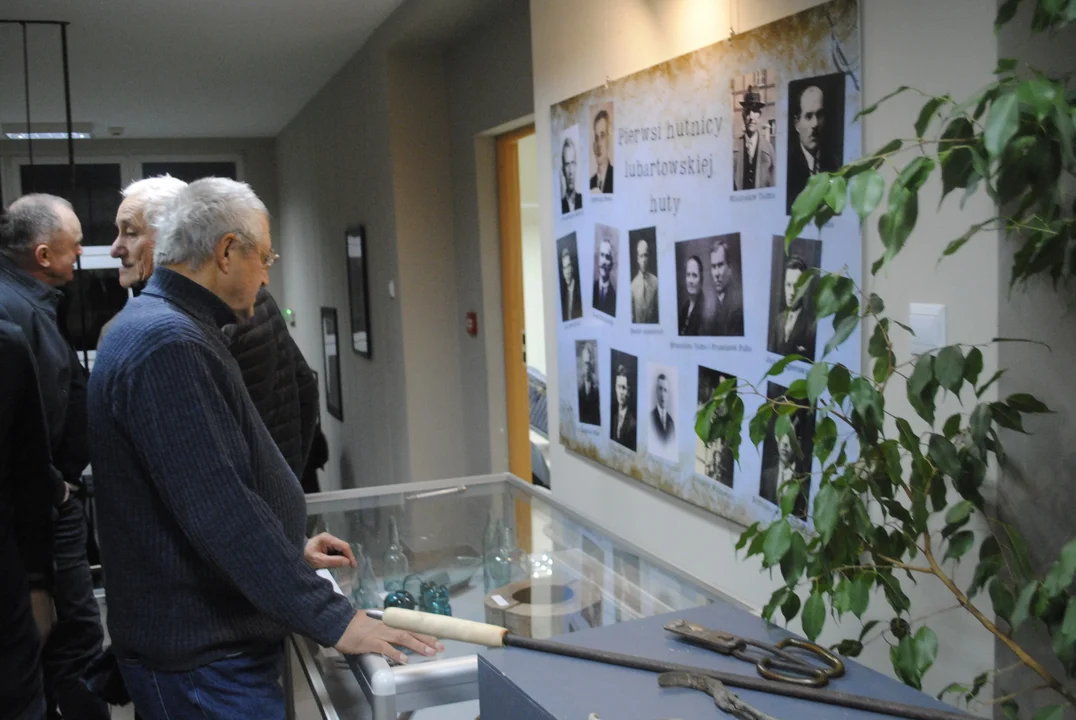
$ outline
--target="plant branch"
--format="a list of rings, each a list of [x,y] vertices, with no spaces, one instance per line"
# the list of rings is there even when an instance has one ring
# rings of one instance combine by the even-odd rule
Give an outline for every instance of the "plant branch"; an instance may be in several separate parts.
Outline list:
[[[1072,705],[1076,706],[1076,694],[1055,678],[1044,666],[1031,656],[1019,645],[985,616],[956,585],[940,566],[933,553],[929,531],[925,532],[923,552],[930,566],[932,572],[950,591],[962,606],[978,620],[980,624],[1005,645],[1029,668],[1041,677],[1048,687],[1063,697]]]

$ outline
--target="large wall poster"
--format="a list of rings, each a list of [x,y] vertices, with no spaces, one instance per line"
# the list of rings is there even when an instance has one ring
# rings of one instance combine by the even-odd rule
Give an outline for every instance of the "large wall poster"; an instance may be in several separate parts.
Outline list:
[[[846,269],[858,284],[861,280],[862,244],[858,217],[848,210],[820,230],[810,225],[786,252],[783,240],[790,204],[812,174],[835,169],[861,154],[860,126],[852,120],[860,108],[859,11],[857,0],[835,0],[629,76],[551,107],[554,216],[560,304],[558,331],[560,438],[566,448],[684,500],[743,524],[776,516],[780,484],[791,475],[819,469],[810,456],[815,420],[806,409],[793,415],[797,443],[807,459],[798,458],[793,442],[775,442],[772,430],[757,452],[750,443],[747,424],[763,400],[748,394],[739,462],[722,443],[703,444],[694,433],[695,412],[725,377],[755,383],[759,393],[774,396],[806,374],[806,363],[791,363],[781,375],[761,381],[769,367],[787,353],[818,359],[833,331],[828,323],[816,325],[812,302],[795,298],[796,281],[809,268]],[[859,330],[827,359],[859,370]],[[818,477],[795,500],[795,516],[807,520]]]

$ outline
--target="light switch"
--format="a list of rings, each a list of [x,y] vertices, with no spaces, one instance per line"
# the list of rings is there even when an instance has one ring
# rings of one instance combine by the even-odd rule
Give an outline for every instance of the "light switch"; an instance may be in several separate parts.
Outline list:
[[[929,352],[946,345],[946,319],[945,306],[938,304],[910,303],[909,310],[909,324],[915,334],[912,338],[912,355],[919,355]]]
[[[390,298],[394,299],[396,296],[395,284],[393,280],[388,281],[388,293]]]

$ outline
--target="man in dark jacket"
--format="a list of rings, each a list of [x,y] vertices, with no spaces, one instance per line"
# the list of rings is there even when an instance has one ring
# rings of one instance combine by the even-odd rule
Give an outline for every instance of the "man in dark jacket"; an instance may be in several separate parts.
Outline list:
[[[81,252],[82,229],[78,219],[67,200],[50,195],[32,194],[15,200],[0,219],[0,317],[19,326],[34,355],[54,466],[58,471],[54,497],[60,511],[54,527],[55,577],[53,588],[59,622],[45,647],[43,659],[46,692],[51,706],[55,704],[66,718],[108,718],[107,704],[92,697],[81,680],[86,670],[102,652],[103,636],[98,607],[93,594],[92,576],[86,552],[87,524],[82,502],[77,496],[81,475],[88,462],[85,373],[58,326],[56,311],[62,296],[58,288],[73,281],[75,264]]]
[[[229,338],[229,350],[239,366],[250,397],[274,441],[297,478],[302,478],[314,438],[319,410],[319,394],[316,378],[290,334],[281,311],[265,287],[259,290],[251,316],[223,329]]]
[[[46,707],[40,662],[41,642],[51,622],[52,609],[51,588],[53,569],[52,546],[52,517],[55,488],[47,428],[45,423],[32,351],[21,330],[12,323],[0,321],[0,376],[4,379],[5,391],[0,394],[0,579],[0,684],[0,719],[45,717]]]

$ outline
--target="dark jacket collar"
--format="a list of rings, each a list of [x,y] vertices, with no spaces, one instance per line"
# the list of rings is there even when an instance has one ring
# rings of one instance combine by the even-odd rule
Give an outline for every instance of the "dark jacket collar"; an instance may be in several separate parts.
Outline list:
[[[0,252],[0,277],[10,280],[12,286],[29,301],[38,306],[44,306],[54,311],[62,298],[62,292],[37,279],[21,268],[11,259]]]
[[[166,268],[157,268],[148,282],[143,294],[159,297],[171,302],[188,314],[218,329],[230,323],[236,323],[236,314],[226,303],[208,289],[181,274]]]

